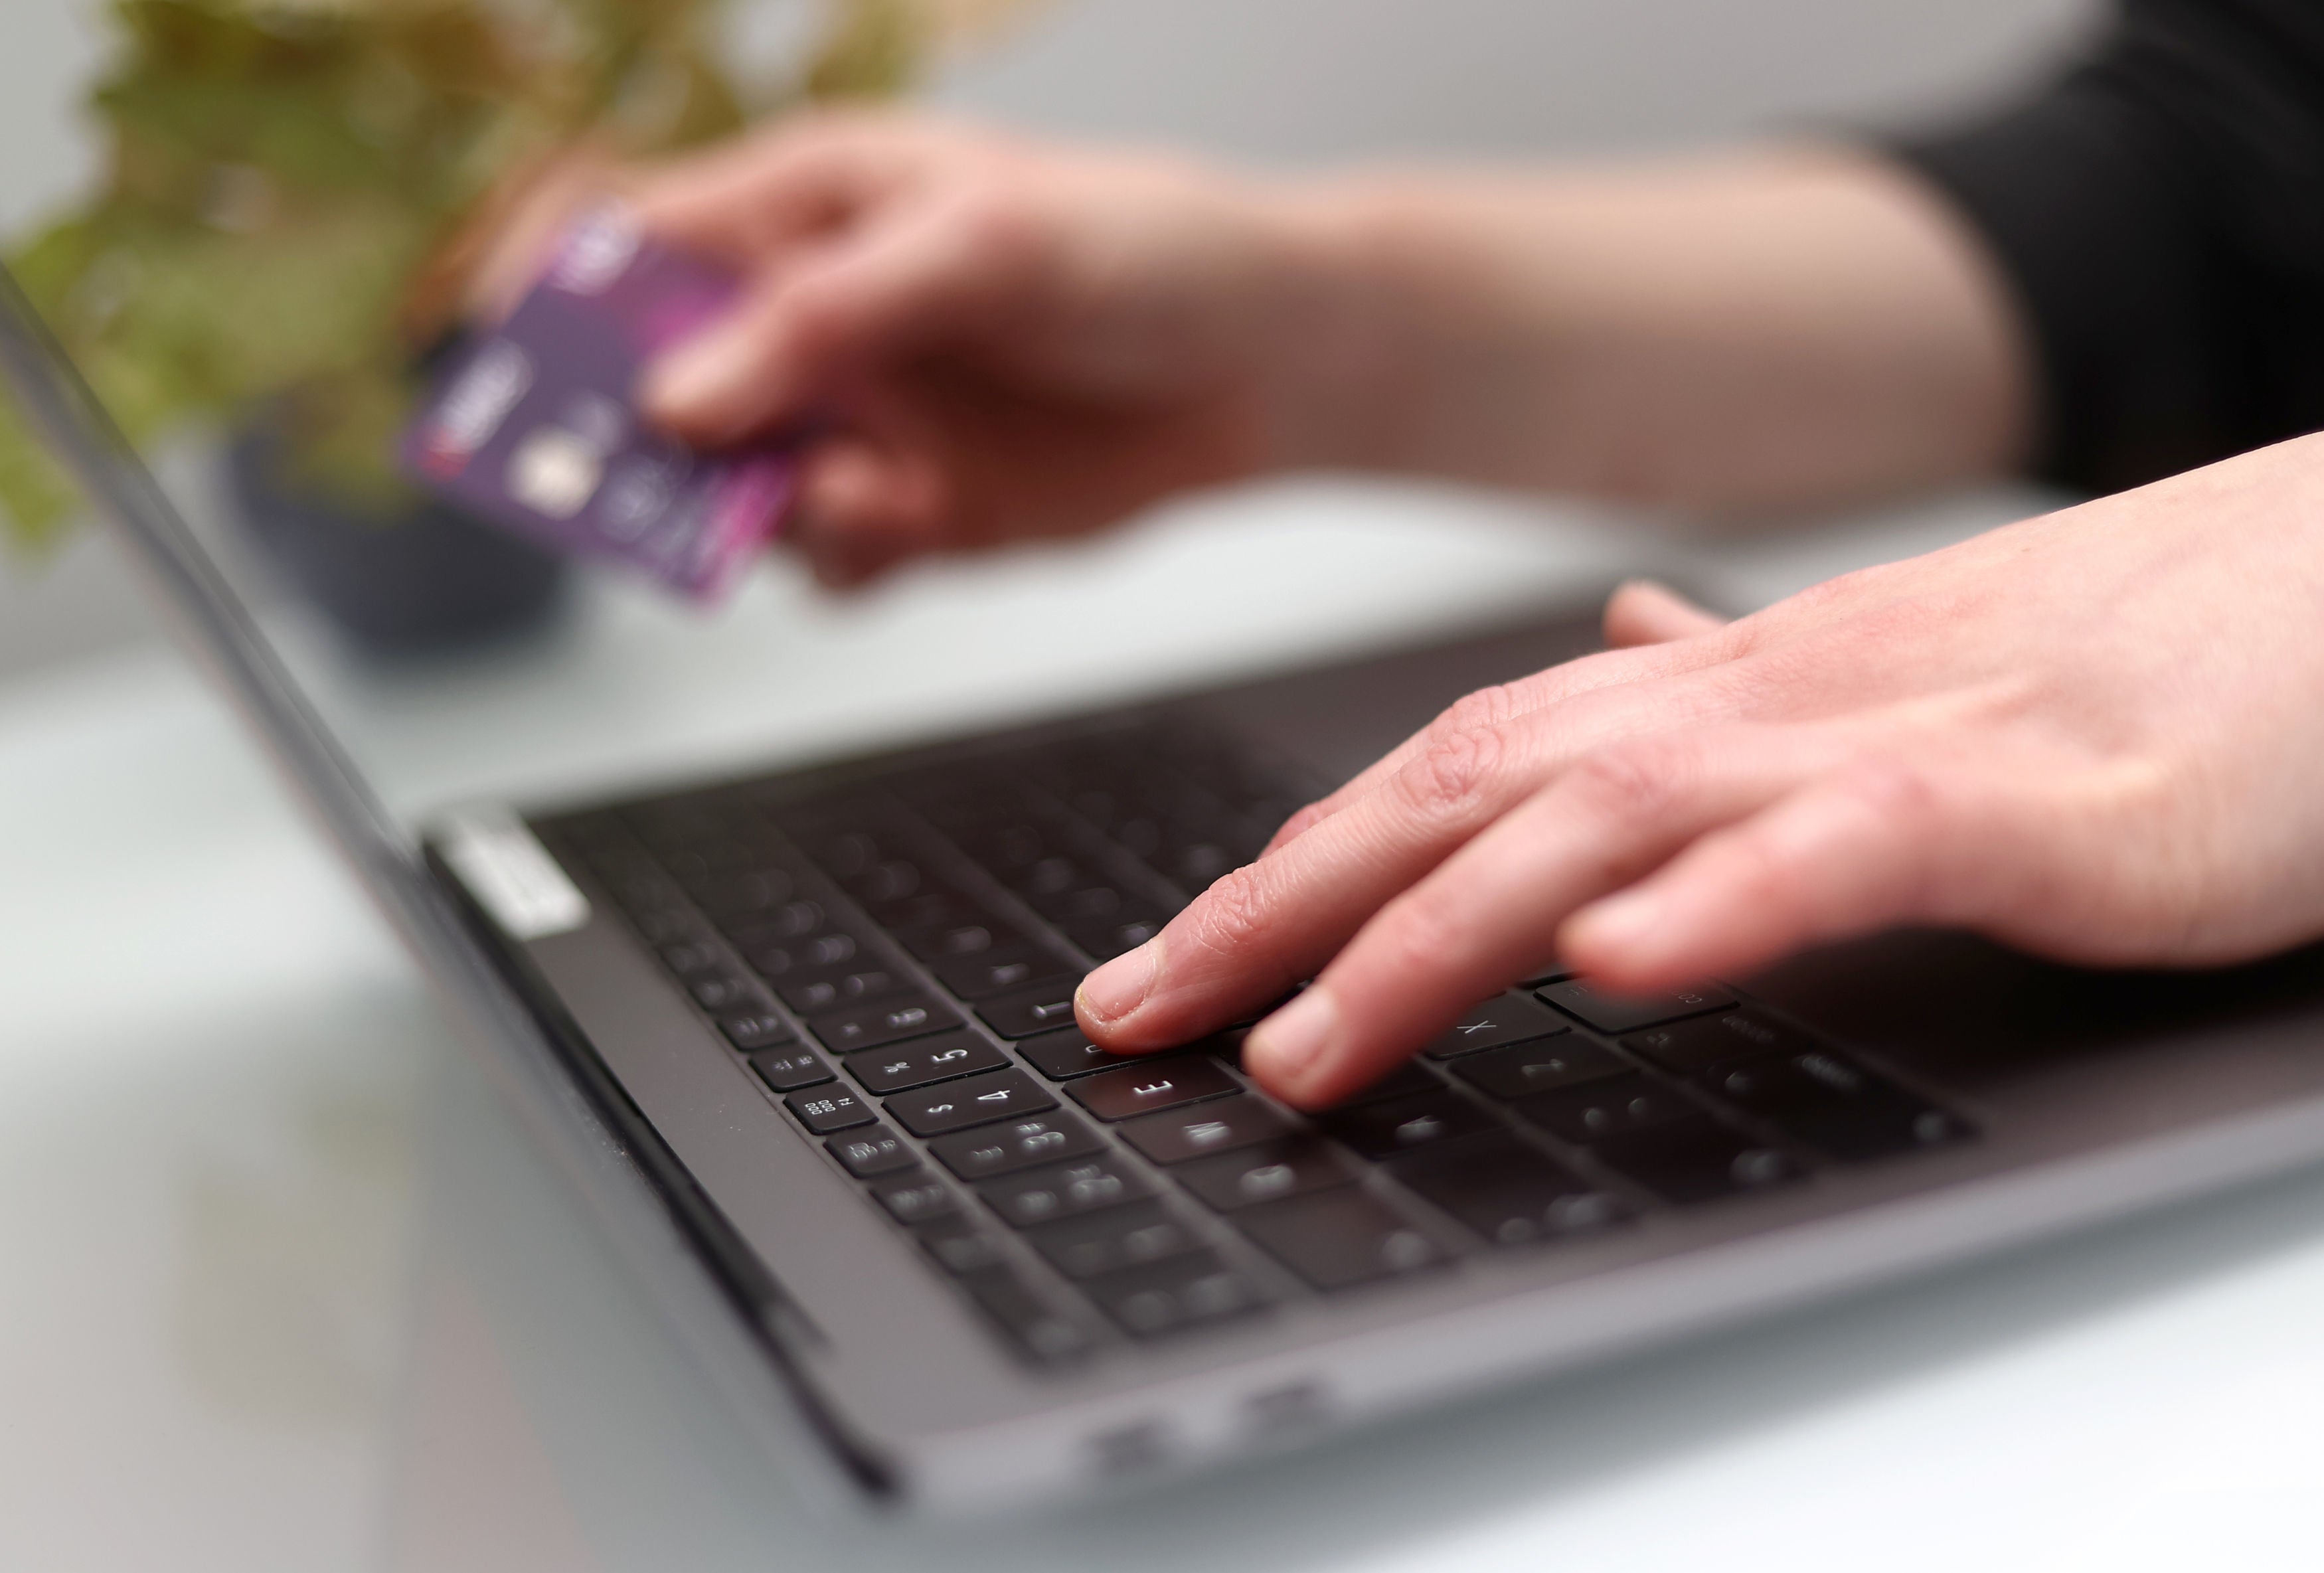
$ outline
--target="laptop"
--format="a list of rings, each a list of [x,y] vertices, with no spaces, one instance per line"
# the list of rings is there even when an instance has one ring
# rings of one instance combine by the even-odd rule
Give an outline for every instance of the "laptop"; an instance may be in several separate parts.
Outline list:
[[[1899,934],[1647,998],[1612,998],[1556,971],[1515,980],[1340,1109],[1303,1116],[1250,1085],[1233,1029],[1152,1058],[1114,1060],[1077,1034],[1070,998],[1084,970],[1144,939],[1213,878],[1253,855],[1284,816],[1378,755],[1460,694],[1584,653],[1595,640],[1594,605],[1094,711],[769,769],[732,759],[659,781],[521,736],[526,673],[553,667],[595,738],[650,736],[666,698],[630,664],[560,660],[557,647],[390,679],[332,666],[126,447],[13,283],[0,276],[0,365],[52,450],[144,565],[182,630],[459,1016],[478,1053],[769,1449],[770,1466],[818,1470],[866,1504],[936,1513],[991,1512],[1205,1469],[2299,1164],[2324,1155],[2324,969],[2313,949],[2224,973],[2093,973],[2045,965],[1958,934]],[[459,767],[498,748],[531,767],[524,791],[479,794]],[[390,759],[424,732],[420,767]]]

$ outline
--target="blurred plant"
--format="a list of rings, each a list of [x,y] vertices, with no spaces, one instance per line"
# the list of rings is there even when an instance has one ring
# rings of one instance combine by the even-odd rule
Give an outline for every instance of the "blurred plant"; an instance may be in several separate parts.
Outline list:
[[[904,87],[936,51],[1003,18],[1016,0],[825,0],[814,40],[788,69],[746,82],[730,64],[728,0],[110,0],[120,47],[89,102],[107,144],[104,179],[86,203],[14,250],[10,265],[130,439],[142,444],[193,418],[229,418],[267,402],[281,419],[302,480],[358,495],[393,494],[391,441],[407,409],[415,354],[449,318],[448,261],[490,212],[577,147],[604,159],[653,155],[707,141],[799,102],[884,96]],[[38,546],[57,535],[74,503],[69,488],[5,406],[0,406],[0,506],[19,541]]]

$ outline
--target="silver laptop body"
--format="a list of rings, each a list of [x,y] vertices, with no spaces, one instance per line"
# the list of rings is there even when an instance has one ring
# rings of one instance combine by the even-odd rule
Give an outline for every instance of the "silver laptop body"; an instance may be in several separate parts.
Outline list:
[[[839,928],[895,939],[854,857],[865,804],[958,851],[994,822],[945,796],[1061,760],[1069,788],[1099,762],[1224,750],[1307,787],[1343,778],[1462,692],[1579,654],[1592,637],[1587,611],[1257,681],[859,760],[608,798],[577,780],[547,802],[447,804],[421,834],[383,807],[241,596],[5,281],[0,359],[28,414],[153,579],[188,645],[236,704],[463,1022],[479,1055],[770,1449],[770,1467],[820,1470],[885,1506],[968,1513],[1167,1477],[2306,1163],[2324,1152],[2324,971],[2314,951],[2224,974],[2097,974],[2042,965],[1958,935],[1900,935],[1811,955],[1760,978],[1630,1016],[1553,979],[1480,1051],[1446,1045],[1397,1097],[1300,1136],[1271,1165],[1157,1148],[1277,1111],[1239,1082],[1231,1044],[1208,1044],[1142,1077],[1052,1062],[1071,1020],[1010,1025],[1033,996],[946,991],[945,955],[892,949],[907,992],[957,1016],[858,1051],[834,1037],[897,1013],[791,1005],[697,895],[724,875],[656,827],[748,823],[784,888]],[[1618,1083],[1683,1103],[1691,1171],[1647,1128],[1599,1143],[1586,1121],[1622,1112],[1582,1094]],[[1085,1133],[1064,1165],[975,1169],[1025,1118]],[[1317,1244],[1331,1228],[1375,1215],[1397,1220],[1352,1269]],[[986,862],[955,877],[1029,926],[1043,914]],[[911,1081],[911,1057],[934,1044],[986,1067],[969,1079]],[[1201,1096],[1150,1113],[1117,1106],[1176,1075]],[[981,1124],[944,1090],[1007,1086],[1004,1113]],[[1337,1166],[1329,1189],[1273,1196],[1316,1153]],[[697,989],[672,950],[751,991],[741,1002]],[[773,1064],[821,1055],[828,1079],[787,1086]],[[1066,1226],[1143,1208],[1147,1235]],[[1065,917],[1042,931],[1048,956],[1073,961],[1078,933]],[[942,1223],[895,1199],[918,1176]],[[888,1158],[861,1159],[867,1130],[897,1137]],[[1432,1154],[1489,1151],[1499,1164],[1466,1169]],[[1539,1074],[1546,1089],[1509,1102],[1508,1076]],[[1833,1123],[1840,1107],[1871,1108],[1874,1126]],[[1190,1234],[1148,1262],[1137,1241]],[[656,911],[700,924],[657,934]],[[1748,1041],[1709,1051],[1725,1022]]]

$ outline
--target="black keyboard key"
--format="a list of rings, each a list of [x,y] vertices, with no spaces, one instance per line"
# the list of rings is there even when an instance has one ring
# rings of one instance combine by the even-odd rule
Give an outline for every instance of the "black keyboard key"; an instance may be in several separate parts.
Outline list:
[[[1443,1085],[1437,1077],[1416,1062],[1407,1061],[1379,1079],[1343,1099],[1337,1108],[1351,1108],[1360,1104],[1436,1090]]]
[[[871,1123],[875,1117],[872,1110],[851,1091],[844,1088],[832,1087],[825,1089],[795,1091],[784,1099],[794,1115],[813,1133],[824,1135]]]
[[[798,942],[788,948],[798,959],[803,968],[813,969],[843,967],[872,960],[877,953],[872,945],[855,934],[843,930],[831,930]]]
[[[1296,1127],[1290,1119],[1254,1096],[1244,1094],[1207,1102],[1190,1109],[1149,1115],[1123,1124],[1120,1131],[1131,1146],[1151,1161],[1167,1166],[1290,1136]]]
[[[778,911],[790,902],[794,887],[790,877],[779,870],[770,869],[723,875],[706,874],[693,885],[696,902],[716,921],[723,922]]]
[[[768,908],[751,907],[714,914],[714,921],[739,948],[750,952],[788,943],[820,934],[827,928],[830,917],[821,903],[807,899],[791,899]]]
[[[682,978],[717,970],[724,964],[724,952],[706,940],[697,938],[686,940],[663,946],[659,952],[666,967]]]
[[[1208,1055],[1170,1054],[1065,1084],[1066,1094],[1102,1120],[1118,1121],[1240,1091],[1240,1086]]]
[[[1014,947],[1026,943],[1019,932],[988,920],[899,931],[895,938],[918,960],[932,964],[954,959],[981,956],[1003,947]]]
[[[691,884],[745,874],[780,874],[787,882],[789,876],[777,868],[775,847],[743,832],[745,826],[731,823],[722,836],[699,840],[685,851],[666,852],[664,861],[669,870]]]
[[[930,890],[891,902],[866,902],[867,908],[882,925],[896,932],[929,930],[983,923],[988,916],[980,904],[953,890]]]
[[[867,907],[879,907],[895,904],[923,894],[941,891],[941,882],[932,879],[919,863],[910,859],[892,856],[878,860],[861,871],[851,874],[842,881],[851,896]]]
[[[1008,871],[1004,882],[1023,897],[1034,899],[1059,894],[1093,880],[1090,871],[1069,857],[1052,852],[1037,858],[1021,867]]]
[[[1250,1237],[1315,1288],[1331,1291],[1413,1272],[1442,1261],[1443,1253],[1428,1237],[1381,1201],[1359,1189],[1341,1188],[1255,1208],[1238,1215],[1237,1223]]]
[[[862,878],[886,855],[876,833],[861,827],[828,827],[798,834],[808,857],[820,869],[844,884]]]
[[[1082,1285],[1105,1313],[1126,1330],[1139,1337],[1157,1337],[1254,1310],[1260,1304],[1258,1293],[1246,1280],[1211,1252],[1203,1250],[1124,1270]]]
[[[851,970],[798,975],[778,983],[777,990],[785,1004],[803,1016],[822,1015],[844,1007],[883,1000],[905,990],[907,982],[888,968],[866,967]]]
[[[987,999],[975,1005],[975,1014],[1001,1036],[1015,1039],[1073,1026],[1075,1020],[1073,1000],[1075,980],[1067,980]]]
[[[978,1228],[973,1221],[958,1214],[947,1214],[914,1229],[922,1247],[950,1273],[966,1274],[1007,1263],[1008,1252],[1001,1238]]]
[[[1199,1200],[1217,1210],[1229,1211],[1352,1183],[1355,1177],[1351,1165],[1326,1143],[1311,1136],[1294,1136],[1183,1164],[1170,1171],[1171,1176]]]
[[[791,1041],[793,1035],[791,1028],[782,1018],[770,1011],[758,1010],[728,1014],[718,1018],[718,1025],[722,1032],[736,1048],[746,1051],[756,1050]]]
[[[1618,996],[1605,992],[1576,978],[1540,989],[1539,998],[1605,1033],[1620,1034],[1687,1016],[1724,1009],[1736,1004],[1733,995],[1711,984],[1696,985],[1646,996]]]
[[[1632,1072],[1522,1099],[1514,1108],[1525,1120],[1566,1142],[1587,1144],[1702,1115],[1702,1107],[1674,1088],[1650,1080],[1644,1073]]]
[[[1498,1122],[1482,1108],[1448,1090],[1440,1088],[1409,1097],[1330,1112],[1317,1118],[1317,1125],[1325,1132],[1370,1159],[1384,1159],[1434,1143],[1495,1129]]]
[[[1731,1066],[1708,1082],[1711,1089],[1792,1136],[1842,1161],[1861,1162],[1958,1141],[1969,1135],[1966,1121],[1830,1052],[1813,1051]]]
[[[715,897],[719,883],[739,873],[757,872],[764,862],[751,849],[740,843],[706,843],[698,849],[670,852],[661,859],[665,870],[681,881],[697,898]]]
[[[1185,844],[1169,851],[1158,864],[1160,870],[1181,888],[1194,892],[1202,892],[1223,875],[1242,864],[1255,854],[1256,847],[1229,846],[1207,841]]]
[[[1032,826],[1021,824],[995,831],[964,831],[958,839],[963,851],[1001,885],[1016,888],[1025,869],[1043,856],[1041,842],[1043,832]]]
[[[1077,1027],[1020,1040],[1015,1044],[1021,1055],[1039,1072],[1051,1080],[1063,1081],[1101,1071],[1137,1065],[1140,1057],[1116,1055],[1095,1046]]]
[[[1061,925],[1065,936],[1081,950],[1102,963],[1142,945],[1161,931],[1167,920],[1166,915],[1154,912],[1067,923]]]
[[[1514,1099],[1631,1071],[1633,1065],[1613,1051],[1569,1032],[1552,1038],[1503,1046],[1462,1058],[1450,1067],[1453,1075],[1493,1098]]]
[[[830,931],[808,938],[780,941],[754,934],[745,934],[741,947],[753,969],[765,978],[780,982],[801,976],[818,975],[868,961],[874,953],[872,948],[858,936],[844,931]]]
[[[1047,989],[1062,984],[1069,990],[1077,979],[1074,971],[1051,954],[1025,944],[1008,944],[978,955],[946,959],[933,963],[931,969],[944,987],[961,998],[975,1001],[1030,989]]]
[[[899,1221],[909,1225],[917,1225],[958,1210],[958,1198],[949,1187],[924,1173],[900,1174],[870,1187],[873,1198]]]
[[[1028,1171],[982,1182],[977,1189],[988,1206],[1015,1228],[1024,1228],[1102,1210],[1151,1195],[1151,1185],[1141,1176],[1106,1155],[1095,1155],[1049,1168]]]
[[[1798,1177],[1800,1170],[1791,1158],[1704,1116],[1673,1122],[1598,1144],[1591,1150],[1597,1160],[1673,1203],[1692,1204],[1762,1189]]]
[[[1456,1025],[1422,1050],[1428,1059],[1442,1061],[1489,1047],[1569,1030],[1567,1022],[1525,994],[1506,994],[1489,1000],[1470,1010]]]
[[[829,931],[786,947],[787,952],[796,957],[802,971],[862,969],[881,965],[887,960],[881,948],[863,938],[844,931]]]
[[[984,1039],[969,1031],[964,1030],[858,1053],[845,1062],[849,1072],[870,1092],[885,1095],[1007,1065],[1007,1057]]]
[[[1702,1074],[1734,1061],[1816,1051],[1821,1045],[1805,1035],[1760,1012],[1744,1008],[1660,1026],[1624,1038],[1624,1045],[1674,1073],[1689,1076]]]
[[[908,1145],[892,1131],[882,1126],[876,1125],[826,1140],[825,1146],[855,1177],[867,1178],[896,1173],[917,1166],[918,1159]]]
[[[1146,1200],[1028,1230],[1028,1237],[1041,1255],[1067,1277],[1085,1278],[1139,1265],[1197,1249],[1203,1242],[1192,1228],[1157,1202]]]
[[[928,1137],[1056,1107],[1055,1098],[1019,1070],[1011,1068],[886,1099],[886,1110],[915,1136]]]
[[[1113,839],[1132,855],[1151,867],[1163,853],[1166,838],[1164,825],[1150,814],[1134,813],[1126,817],[1118,817],[1113,820],[1111,832]]]
[[[1409,1188],[1489,1241],[1504,1246],[1517,1246],[1595,1229],[1629,1214],[1626,1204],[1508,1133],[1496,1133],[1413,1154],[1390,1164],[1390,1172]]]
[[[695,978],[688,985],[688,989],[697,1004],[706,1010],[724,1013],[752,1014],[761,1012],[769,1003],[758,984],[732,974],[711,974]]]
[[[973,1181],[1101,1151],[1102,1145],[1091,1127],[1073,1115],[1059,1111],[1018,1119],[1006,1124],[953,1135],[930,1143],[929,1152],[961,1179]]]
[[[836,1072],[819,1052],[796,1044],[789,1047],[752,1055],[750,1063],[763,1081],[776,1092],[788,1092],[833,1081]]]
[[[827,1047],[841,1053],[878,1047],[961,1026],[960,1014],[951,1006],[924,995],[908,994],[880,1003],[818,1016],[808,1020],[809,1030]]]
[[[1047,1303],[1008,1266],[999,1266],[964,1274],[959,1279],[983,1311],[1025,1351],[1043,1362],[1063,1360],[1084,1353],[1089,1345],[1088,1335],[1076,1324]]]
[[[1111,883],[1094,882],[1072,887],[1053,894],[1037,895],[1028,903],[1045,918],[1062,924],[1083,921],[1119,921],[1119,915],[1130,910],[1133,898]]]

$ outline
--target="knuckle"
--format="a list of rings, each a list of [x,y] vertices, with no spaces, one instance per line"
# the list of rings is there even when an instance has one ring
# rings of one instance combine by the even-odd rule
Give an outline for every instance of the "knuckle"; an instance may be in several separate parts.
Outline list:
[[[1797,842],[1771,832],[1765,825],[1748,825],[1717,839],[1720,859],[1725,865],[1726,883],[1745,893],[1762,912],[1794,908],[1807,897],[1804,873],[1812,854]]]
[[[1828,868],[1813,888],[1851,889],[1848,914],[1956,921],[1992,903],[1997,887],[2019,877],[2020,871],[1997,869],[1987,848],[1969,849],[1982,855],[1957,856],[1947,830],[1959,828],[1963,816],[1958,797],[1928,768],[1892,757],[1851,767],[1840,784],[1843,796],[1868,823],[1871,833],[1865,841],[1844,838],[1837,844],[1853,848],[1859,868],[1851,874]],[[1765,884],[1770,900],[1781,898],[1783,891],[1809,885],[1815,860],[1830,863],[1831,845],[1767,844],[1770,838],[1759,837],[1767,865]]]
[[[2075,780],[2008,805],[2010,841],[2024,850],[2013,860],[2013,877],[1987,912],[1978,913],[2005,932],[2080,960],[2116,963],[2202,956],[2247,908],[2255,870],[2216,839],[2214,813],[2180,814],[2183,794],[2201,787],[2135,767]]]
[[[1471,821],[1482,810],[1506,763],[1507,749],[1503,734],[1496,728],[1472,728],[1451,731],[1434,741],[1398,773],[1397,786],[1407,807],[1428,823],[1455,825]]]
[[[1673,749],[1658,743],[1630,743],[1604,747],[1583,757],[1570,770],[1572,790],[1601,816],[1619,823],[1650,823],[1661,817],[1679,801],[1689,771]]]
[[[1834,878],[1831,845],[1802,836],[1778,818],[1762,817],[1708,836],[1690,862],[1692,882],[1726,911],[1748,915],[1750,926],[1759,934],[1781,935],[1785,945],[1845,932],[1868,892],[1857,888],[1848,878]],[[1912,869],[1887,871],[1911,878]]]
[[[1954,805],[1938,779],[1927,769],[1908,760],[1890,758],[1863,762],[1850,768],[1842,788],[1882,829],[1900,833],[1923,833],[1938,828]]]
[[[1520,709],[1520,700],[1513,685],[1500,684],[1479,689],[1462,696],[1442,713],[1430,730],[1437,735],[1498,728],[1516,718]]]
[[[1194,941],[1204,949],[1232,961],[1246,962],[1252,959],[1271,960],[1273,919],[1277,906],[1273,880],[1259,872],[1256,865],[1247,865],[1225,874],[1212,884],[1190,911]]]

